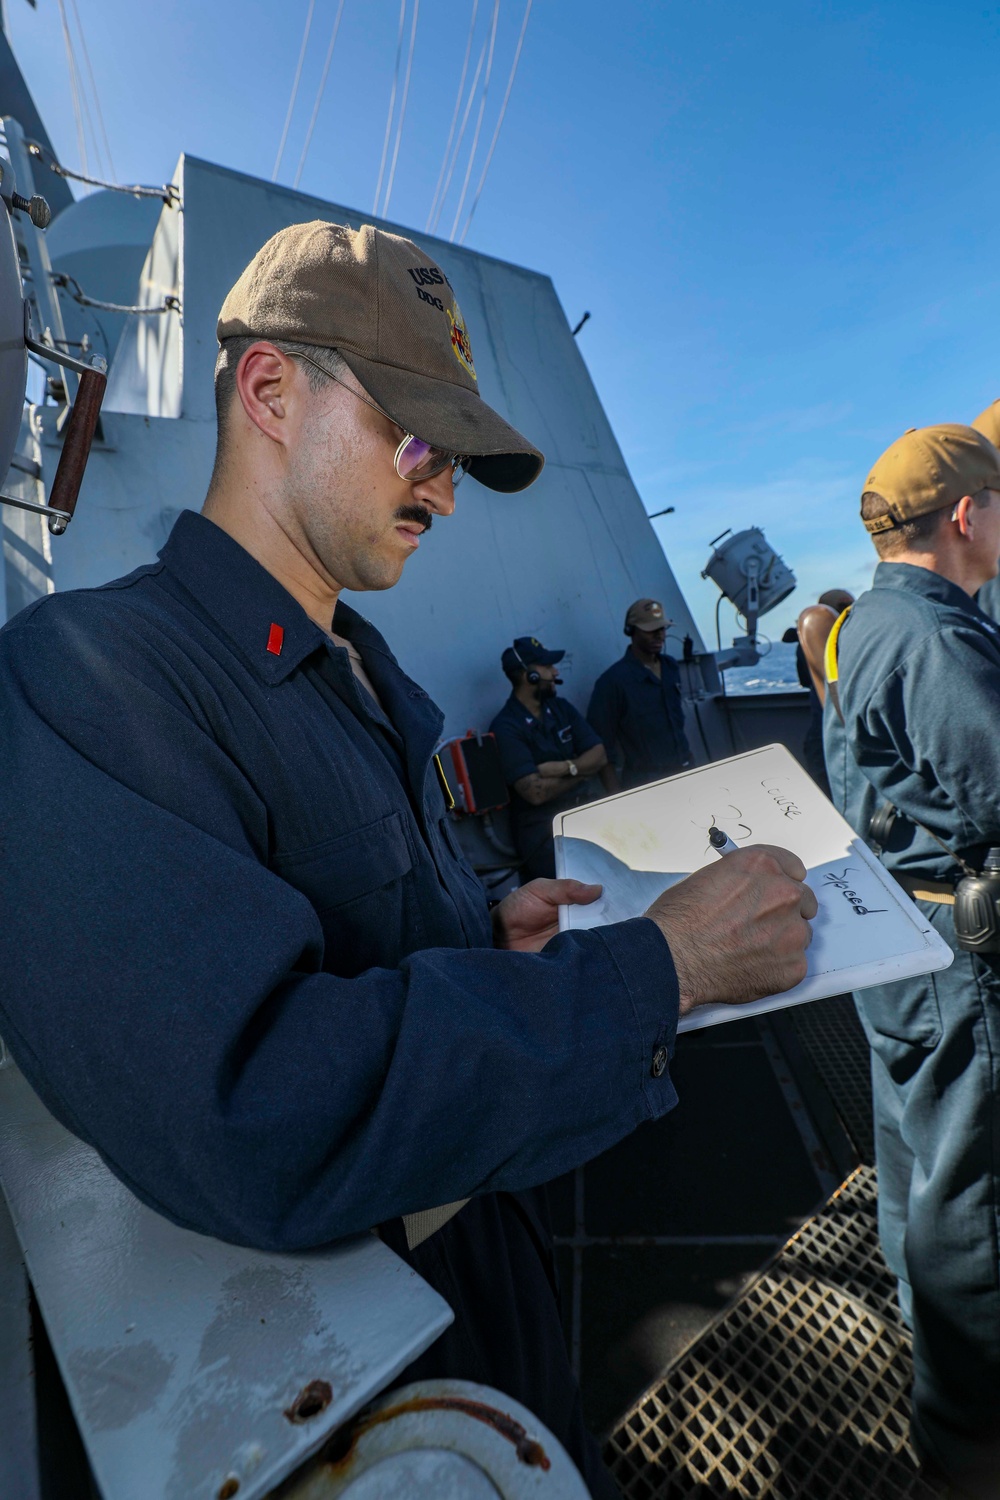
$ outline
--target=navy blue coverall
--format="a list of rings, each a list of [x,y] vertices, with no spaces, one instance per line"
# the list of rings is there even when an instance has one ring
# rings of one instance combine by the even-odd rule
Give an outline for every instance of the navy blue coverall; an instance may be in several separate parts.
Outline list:
[[[914,1335],[913,1435],[920,1450],[972,1495],[1000,1497],[1000,959],[963,953],[955,944],[952,905],[920,901],[922,911],[956,952],[951,969],[865,990],[855,997],[872,1049],[881,1239],[888,1264],[899,1280],[901,1306]],[[962,589],[927,569],[882,561],[876,571],[872,590],[857,601],[838,638],[839,693],[844,725],[828,700],[825,724],[826,761],[834,800],[862,838],[868,834],[872,813],[889,801],[901,812],[881,859],[893,873],[954,884],[962,869],[917,823],[922,824],[976,869],[989,845],[1000,844],[1000,630]]]
[[[559,797],[535,807],[514,790],[514,782],[534,773],[539,763],[578,758],[600,743],[600,737],[569,700],[556,696],[545,701],[537,718],[512,693],[489,727],[495,735],[505,781],[511,790],[511,829],[521,863],[520,871],[522,883],[534,878],[554,878],[555,870],[552,824],[555,815],[592,795],[588,778],[571,787]]]
[[[693,759],[686,735],[680,687],[680,671],[677,662],[665,653],[660,656],[660,677],[645,666],[629,648],[595,683],[586,717],[604,743],[610,760],[623,759],[622,784],[627,790],[676,773]]]
[[[1000,621],[1000,574],[983,585],[976,595],[976,601],[980,609],[995,621]]]
[[[258,563],[207,518],[183,512],[157,562],[100,589],[52,595],[26,608],[0,632],[0,1032],[40,1097],[145,1202],[179,1224],[238,1243],[279,1251],[320,1245],[375,1227],[454,1306],[457,1322],[406,1375],[464,1377],[491,1384],[527,1403],[565,1444],[598,1495],[615,1493],[583,1428],[553,1295],[551,1250],[532,1188],[582,1163],[677,1103],[668,1068],[679,1004],[673,966],[661,931],[646,919],[557,936],[540,955],[494,951],[484,890],[453,840],[432,758],[443,716],[400,667],[375,629],[341,602],[334,628],[355,645],[386,712],[357,683],[347,657]],[[471,1203],[422,1245],[408,1252],[398,1216],[473,1195]]]

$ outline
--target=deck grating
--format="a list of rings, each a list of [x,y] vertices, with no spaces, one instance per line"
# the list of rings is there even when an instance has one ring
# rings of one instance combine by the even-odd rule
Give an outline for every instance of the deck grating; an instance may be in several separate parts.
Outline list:
[[[789,1009],[786,1014],[829,1094],[862,1162],[873,1166],[875,1161],[869,1044],[851,996],[844,995],[817,1001]]]
[[[920,1476],[908,1436],[910,1339],[897,1311],[894,1285],[879,1251],[876,1220],[877,1180],[873,1167],[861,1166],[744,1291],[635,1403],[608,1438],[604,1456],[627,1500],[711,1500],[711,1496],[758,1500],[936,1500],[940,1492]]]

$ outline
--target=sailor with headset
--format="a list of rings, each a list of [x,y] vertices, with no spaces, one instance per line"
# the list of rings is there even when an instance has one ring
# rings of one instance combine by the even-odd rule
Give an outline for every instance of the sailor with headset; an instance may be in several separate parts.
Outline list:
[[[506,782],[511,790],[511,827],[519,857],[521,880],[555,876],[552,820],[555,814],[595,794],[587,778],[595,777],[607,764],[606,750],[600,738],[569,700],[556,696],[561,680],[556,669],[566,652],[546,650],[534,636],[517,638],[502,654],[501,667],[513,687],[510,697],[489,726],[497,741]]]
[[[946,425],[908,431],[881,456],[865,483],[860,513],[880,557],[871,590],[839,618],[828,643],[825,751],[833,799],[956,952],[953,965],[944,972],[869,988],[856,999],[871,1045],[881,1239],[887,1262],[898,1279],[900,1306],[915,1335],[912,1437],[929,1472],[948,1478],[955,1494],[1000,1497],[1000,904],[992,893],[1000,890],[1000,630],[979,608],[973,596],[997,571],[1000,554],[1000,451],[973,427]]]

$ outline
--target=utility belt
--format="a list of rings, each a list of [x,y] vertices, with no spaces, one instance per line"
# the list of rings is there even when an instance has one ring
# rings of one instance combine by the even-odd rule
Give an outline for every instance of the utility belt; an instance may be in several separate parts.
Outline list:
[[[880,856],[893,826],[898,818],[911,822],[942,848],[962,869],[964,875],[956,882],[937,881],[924,876],[893,872],[897,882],[913,898],[951,907],[958,946],[963,950],[983,954],[1000,954],[1000,847],[989,847],[982,869],[977,871],[922,823],[901,813],[892,804],[886,803],[874,813],[869,826],[867,841],[875,854]]]
[[[470,1199],[464,1199],[436,1208],[407,1214],[402,1216],[408,1249],[412,1251],[441,1228],[463,1208]]]
[[[955,886],[949,882],[935,881],[923,876],[910,876],[902,872],[892,872],[895,880],[907,893],[911,898],[941,904],[954,906],[956,899]]]

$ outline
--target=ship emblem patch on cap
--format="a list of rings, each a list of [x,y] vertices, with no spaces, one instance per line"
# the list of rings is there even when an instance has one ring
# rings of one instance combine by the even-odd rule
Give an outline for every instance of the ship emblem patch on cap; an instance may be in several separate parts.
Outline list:
[[[454,310],[446,309],[450,327],[450,340],[453,351],[460,364],[464,367],[474,380],[478,379],[475,371],[470,340],[457,302],[454,305]]]

